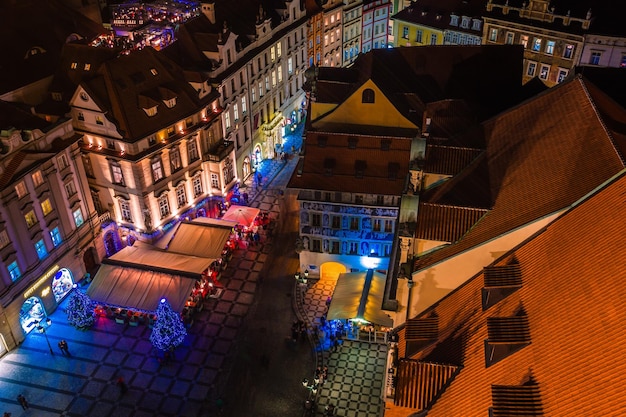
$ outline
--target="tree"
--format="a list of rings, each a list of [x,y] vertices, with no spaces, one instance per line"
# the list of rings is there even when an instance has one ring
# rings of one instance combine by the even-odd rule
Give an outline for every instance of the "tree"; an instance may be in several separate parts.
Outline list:
[[[182,344],[187,334],[187,332],[180,315],[173,310],[167,301],[163,298],[160,302],[156,312],[157,318],[150,336],[150,340],[154,347],[163,351],[171,351],[178,346]]]
[[[75,327],[79,329],[85,329],[93,326],[95,319],[94,303],[87,294],[75,288],[68,301],[67,314],[68,322]]]

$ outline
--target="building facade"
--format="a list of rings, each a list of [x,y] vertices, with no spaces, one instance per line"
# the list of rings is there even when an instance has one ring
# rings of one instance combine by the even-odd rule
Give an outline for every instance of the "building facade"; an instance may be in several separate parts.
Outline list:
[[[389,24],[392,7],[391,0],[373,0],[371,1],[364,1],[362,15],[361,42],[361,52],[364,53],[374,49],[380,49],[389,47]]]
[[[358,55],[361,49],[360,47],[362,23],[363,1],[361,0],[344,0],[343,14],[342,18],[343,24],[343,57],[342,66],[347,67],[351,65]]]

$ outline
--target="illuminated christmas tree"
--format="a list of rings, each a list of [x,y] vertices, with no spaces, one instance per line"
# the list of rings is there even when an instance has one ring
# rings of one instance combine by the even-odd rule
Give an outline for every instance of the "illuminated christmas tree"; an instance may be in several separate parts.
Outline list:
[[[67,314],[68,322],[72,325],[79,329],[85,329],[91,327],[95,321],[95,317],[94,304],[88,295],[79,290],[75,287],[68,301]]]
[[[181,344],[182,344],[187,334],[187,332],[180,315],[173,310],[167,301],[163,298],[160,302],[156,312],[157,318],[150,336],[150,340],[154,347],[163,351],[169,352]]]

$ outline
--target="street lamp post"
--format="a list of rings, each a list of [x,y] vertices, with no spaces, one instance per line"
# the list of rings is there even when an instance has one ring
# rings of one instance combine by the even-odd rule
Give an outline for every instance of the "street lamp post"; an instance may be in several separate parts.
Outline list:
[[[46,324],[45,328],[42,324],[42,321],[39,321],[37,328],[38,331],[44,335],[49,348],[51,354],[54,355],[54,353],[46,332],[46,328],[50,327],[52,323],[51,319],[47,318],[45,321]]]

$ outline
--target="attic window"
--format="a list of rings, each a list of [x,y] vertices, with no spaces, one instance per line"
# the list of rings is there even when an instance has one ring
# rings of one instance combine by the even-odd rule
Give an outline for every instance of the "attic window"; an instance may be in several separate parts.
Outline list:
[[[525,314],[511,317],[495,317],[487,318],[488,339],[485,340],[485,360],[486,368],[496,363],[523,348],[531,343],[528,318]]]
[[[368,89],[363,90],[362,95],[362,103],[374,103],[375,101],[375,94],[373,90],[368,88]]]
[[[459,16],[451,14],[450,19],[451,17],[450,25],[453,26],[458,26],[458,24]]]
[[[143,109],[147,116],[151,117],[156,115],[157,113],[157,107],[159,106],[154,106],[152,107]]]
[[[393,180],[397,179],[399,170],[400,168],[399,164],[394,162],[389,162],[388,165],[388,178],[389,180]]]
[[[494,417],[507,416],[513,414],[527,416],[544,416],[539,387],[537,383],[531,382],[524,385],[511,386],[499,385],[492,385],[492,406],[489,411],[489,415]]]
[[[54,101],[58,101],[56,102],[62,101],[62,94],[58,92],[53,92],[52,91],[51,96],[53,100]]]
[[[87,71],[89,71],[91,66],[89,63],[86,63],[84,66],[84,70]]]
[[[317,143],[319,147],[326,147],[328,138],[325,136],[318,136],[317,139]]]
[[[522,282],[521,269],[519,264],[513,264],[511,265],[505,265],[489,267],[484,268],[483,274],[484,276],[484,287],[482,290],[482,299],[483,311],[496,304],[516,291],[522,286]]]
[[[351,149],[356,149],[358,141],[358,138],[356,137],[349,137],[348,140],[348,148]]]
[[[387,151],[390,149],[391,141],[392,140],[384,139],[382,140],[381,141],[381,150],[386,151]]]
[[[176,104],[176,97],[172,97],[174,98],[163,100],[163,101],[167,108],[173,108]]]
[[[70,66],[70,67],[72,70],[77,69],[78,64],[76,62],[72,62]]]
[[[325,158],[324,161],[324,175],[327,176],[332,176],[336,164],[336,160],[333,158]]]
[[[34,47],[29,50],[24,58],[24,59],[28,59],[29,57],[37,55],[46,53],[46,50],[41,47],[37,46],[38,47]]]
[[[480,31],[482,26],[482,21],[479,19],[472,19],[472,30],[475,30]]]
[[[461,28],[465,28],[465,29],[469,28],[470,21],[470,17],[464,16],[462,16],[461,27]]]
[[[362,160],[356,160],[354,165],[355,171],[355,177],[358,178],[362,178],[364,177],[364,173],[367,166],[367,165],[366,161]]]
[[[158,71],[154,68],[151,68],[150,71],[153,76],[157,76],[158,75]]]

